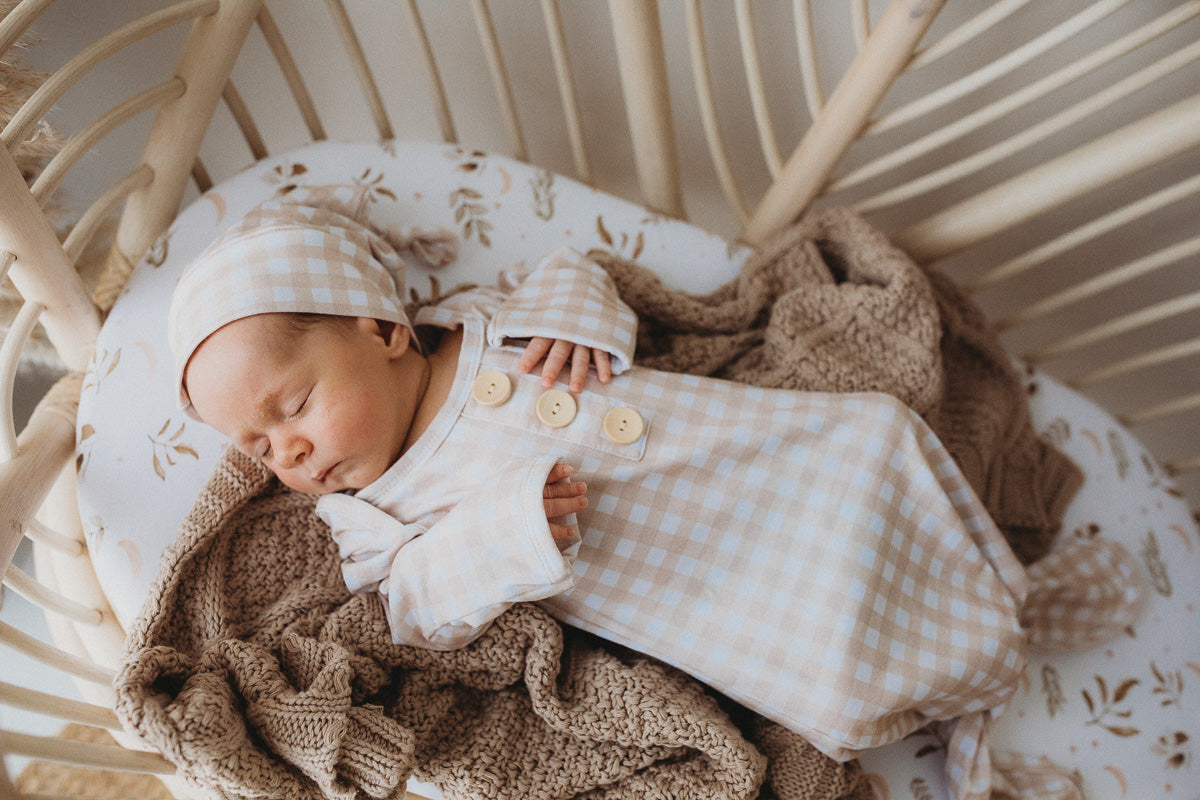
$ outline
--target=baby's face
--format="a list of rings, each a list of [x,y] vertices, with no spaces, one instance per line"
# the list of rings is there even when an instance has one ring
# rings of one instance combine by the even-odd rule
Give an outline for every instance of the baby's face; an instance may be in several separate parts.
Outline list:
[[[402,353],[409,347],[407,330],[385,334],[374,320],[349,318],[300,327],[278,314],[263,314],[237,320],[219,329],[201,344],[188,363],[185,376],[187,390],[195,410],[204,421],[229,438],[240,451],[262,460],[288,487],[317,495],[364,487],[379,477],[400,455],[413,414],[397,385],[397,349]]]

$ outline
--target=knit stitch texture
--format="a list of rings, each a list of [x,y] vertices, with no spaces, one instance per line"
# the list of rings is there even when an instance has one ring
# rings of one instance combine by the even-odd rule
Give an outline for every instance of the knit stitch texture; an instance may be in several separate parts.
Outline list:
[[[337,548],[314,510],[314,498],[284,489],[262,464],[231,449],[226,453],[163,560],[156,583],[129,638],[117,685],[117,712],[126,726],[176,764],[187,781],[218,798],[379,798],[395,796],[410,775],[437,784],[448,798],[728,799],[863,800],[872,796],[859,766],[834,762],[796,735],[736,726],[705,687],[674,669],[563,627],[535,606],[522,603],[500,617],[484,636],[464,649],[442,652],[392,644],[382,606],[375,595],[351,595],[343,585]]]

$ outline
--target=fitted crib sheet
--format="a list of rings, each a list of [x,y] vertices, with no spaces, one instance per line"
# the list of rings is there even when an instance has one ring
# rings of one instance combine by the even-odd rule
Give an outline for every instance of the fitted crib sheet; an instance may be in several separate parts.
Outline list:
[[[445,144],[398,142],[355,144],[326,142],[267,159],[209,191],[185,209],[138,266],[105,324],[81,394],[77,451],[80,511],[93,564],[118,619],[127,626],[137,614],[158,562],[224,446],[221,436],[184,416],[175,405],[164,325],[169,297],[183,266],[219,232],[257,203],[300,186],[356,182],[368,187],[380,224],[396,226],[401,234],[434,241],[439,230],[453,232],[461,244],[456,262],[436,271],[413,263],[408,272],[409,290],[421,298],[436,297],[462,283],[492,283],[501,269],[526,267],[564,243],[583,251],[600,247],[652,267],[669,286],[705,293],[734,276],[748,252],[716,236],[530,165]],[[1200,611],[1200,532],[1168,477],[1131,435],[1093,403],[1038,372],[1026,372],[1036,428],[1078,462],[1088,477],[1067,511],[1062,537],[1104,537],[1122,543],[1139,562],[1148,600],[1140,621],[1114,642],[1077,654],[1032,657],[1024,685],[994,731],[993,746],[1022,753],[1035,763],[1043,757],[1077,771],[1088,798],[1160,797],[1200,798]],[[923,733],[869,753],[861,759],[882,798],[944,798],[944,742]],[[435,788],[412,787],[435,797]]]

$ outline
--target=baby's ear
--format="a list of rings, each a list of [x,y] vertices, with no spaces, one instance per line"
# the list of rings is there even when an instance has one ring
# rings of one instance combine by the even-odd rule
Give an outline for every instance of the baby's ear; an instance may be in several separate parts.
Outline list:
[[[391,321],[367,318],[359,318],[358,322],[371,336],[380,340],[392,356],[402,355],[409,348],[411,337],[408,328],[398,323]]]

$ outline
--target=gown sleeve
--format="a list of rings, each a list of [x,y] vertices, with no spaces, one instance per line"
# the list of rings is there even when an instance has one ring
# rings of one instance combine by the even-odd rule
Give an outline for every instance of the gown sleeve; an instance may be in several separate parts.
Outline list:
[[[611,355],[614,374],[619,374],[633,365],[637,328],[637,317],[630,307],[621,300],[615,285],[605,270],[578,252],[568,248],[560,248],[544,258],[505,299],[494,313],[487,327],[488,344],[498,347],[514,339],[527,339],[537,336],[564,340],[605,351]]]
[[[348,494],[325,495],[318,500],[317,513],[330,525],[341,554],[343,575],[351,592],[379,592],[395,643],[442,650],[461,648],[481,635],[493,619],[518,602],[545,599],[573,586],[573,561],[579,545],[578,536],[561,550],[551,535],[543,504],[542,489],[555,460],[554,456],[510,464],[438,518],[405,524],[373,505]],[[566,523],[576,526],[572,514]]]

